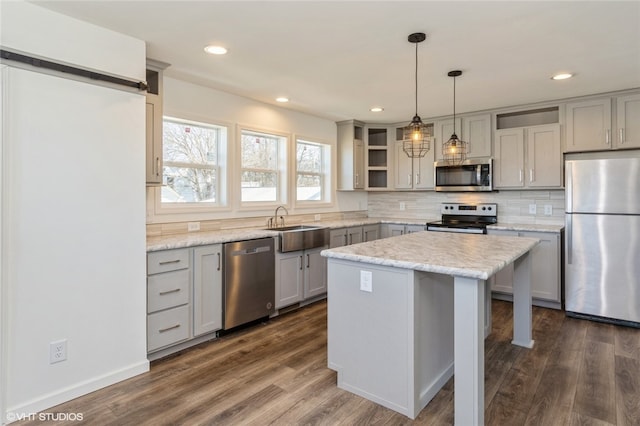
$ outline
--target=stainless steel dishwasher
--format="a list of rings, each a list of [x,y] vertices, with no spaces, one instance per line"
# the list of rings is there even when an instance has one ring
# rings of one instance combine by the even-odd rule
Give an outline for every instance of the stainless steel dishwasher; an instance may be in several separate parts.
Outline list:
[[[223,244],[224,274],[224,320],[223,329],[226,330],[271,315],[275,310],[275,269],[274,238],[257,239]]]

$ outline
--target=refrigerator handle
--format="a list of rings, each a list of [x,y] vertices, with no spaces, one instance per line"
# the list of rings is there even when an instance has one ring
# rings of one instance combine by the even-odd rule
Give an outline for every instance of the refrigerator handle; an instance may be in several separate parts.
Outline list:
[[[572,202],[573,199],[572,194],[572,188],[573,184],[572,180],[572,162],[568,160],[565,164],[565,213],[573,213]]]
[[[572,238],[572,215],[567,213],[566,218],[566,227],[567,251],[566,255],[567,260],[567,264],[570,265],[572,264],[572,247],[573,243]]]

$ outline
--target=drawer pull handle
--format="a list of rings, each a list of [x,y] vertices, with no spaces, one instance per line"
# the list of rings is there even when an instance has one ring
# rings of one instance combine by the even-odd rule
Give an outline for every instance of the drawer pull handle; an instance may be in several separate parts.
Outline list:
[[[176,324],[176,325],[166,328],[162,329],[159,330],[160,333],[163,333],[180,327],[180,324]]]
[[[159,262],[159,265],[164,265],[178,263],[182,260],[179,259],[174,259],[176,260],[163,261]]]
[[[170,290],[159,292],[159,294],[160,296],[169,294],[181,291],[181,289],[179,288],[175,288],[177,289]]]

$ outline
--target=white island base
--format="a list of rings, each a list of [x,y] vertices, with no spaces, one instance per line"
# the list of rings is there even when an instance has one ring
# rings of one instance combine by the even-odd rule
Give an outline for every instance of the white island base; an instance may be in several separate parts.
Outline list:
[[[414,419],[455,372],[455,423],[461,425],[484,425],[484,339],[490,329],[490,300],[485,279],[493,273],[485,273],[483,277],[470,277],[371,263],[377,261],[368,256],[351,260],[344,258],[355,254],[346,252],[327,252],[328,262],[328,366],[337,372],[338,387],[356,394]],[[536,242],[527,247],[515,250],[517,258],[509,260],[514,263],[514,344],[532,348],[531,329],[530,262],[528,251]],[[490,272],[496,272],[501,267],[492,267]],[[499,265],[505,266],[504,259]]]

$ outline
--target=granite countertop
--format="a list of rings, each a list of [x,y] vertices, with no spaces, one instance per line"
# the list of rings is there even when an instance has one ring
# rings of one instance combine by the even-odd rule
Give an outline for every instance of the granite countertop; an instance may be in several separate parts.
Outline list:
[[[451,275],[485,280],[534,247],[540,241],[534,238],[434,232],[419,232],[353,245],[324,250],[320,253],[325,257],[393,267]]]
[[[527,232],[537,232],[560,233],[564,229],[564,225],[556,224],[533,224],[511,223],[505,223],[499,222],[496,224],[487,226],[487,229],[494,230],[518,231]]]
[[[277,231],[255,228],[235,228],[213,231],[157,236],[147,238],[147,252],[198,246],[277,236]],[[409,218],[357,218],[351,219],[315,222],[306,222],[302,225],[312,225],[335,229],[348,227],[381,224],[424,225],[428,222],[439,220],[440,218],[421,219]],[[500,230],[544,232],[559,232],[563,229],[563,225],[546,225],[499,223],[488,227],[489,229]]]

